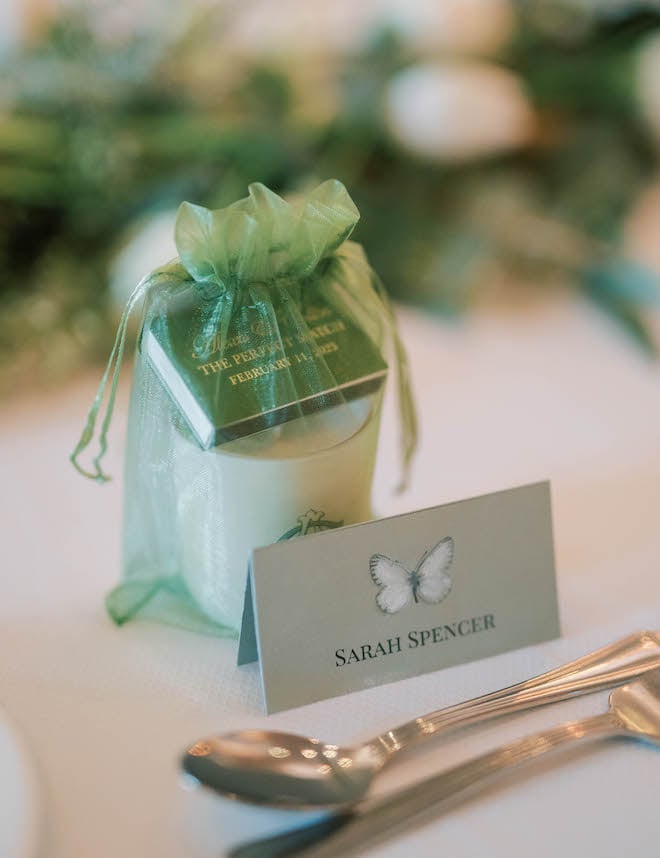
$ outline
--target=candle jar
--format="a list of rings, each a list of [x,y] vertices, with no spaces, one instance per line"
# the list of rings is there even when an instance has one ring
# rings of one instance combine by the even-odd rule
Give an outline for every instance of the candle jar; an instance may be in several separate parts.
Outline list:
[[[127,434],[123,577],[106,602],[111,617],[119,624],[138,615],[215,634],[235,634],[240,625],[251,549],[315,531],[368,520],[383,390],[391,366],[398,382],[404,473],[415,445],[415,422],[404,353],[387,298],[361,247],[348,239],[360,215],[341,183],[329,180],[304,197],[287,202],[260,185],[251,185],[248,197],[216,212],[183,202],[174,231],[179,258],[146,276],[136,289],[125,310],[105,374],[72,459],[78,469],[98,480],[106,479],[101,467],[130,311],[144,299]],[[90,472],[81,467],[79,457],[92,440],[108,380],[108,410],[100,424],[99,449]]]
[[[181,536],[181,573],[188,589],[200,610],[214,621],[232,629],[239,629],[242,615],[248,559],[253,548],[316,531],[368,520],[371,516],[371,487],[377,451],[381,398],[378,394],[304,417],[248,437],[203,452],[190,436],[178,435],[174,458],[174,478],[177,500],[177,527]]]

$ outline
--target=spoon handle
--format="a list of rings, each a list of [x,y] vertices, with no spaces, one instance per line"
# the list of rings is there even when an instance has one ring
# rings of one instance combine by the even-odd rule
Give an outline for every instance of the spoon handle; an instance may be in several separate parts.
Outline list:
[[[626,729],[611,711],[604,714],[566,723],[561,726],[514,741],[392,794],[384,799],[367,801],[346,812],[338,814],[315,824],[290,831],[280,835],[240,846],[230,851],[228,858],[276,858],[280,856],[303,855],[309,858],[331,858],[349,856],[382,843],[392,835],[422,820],[425,814],[474,792],[477,788],[490,783],[503,773],[576,742],[626,734]]]
[[[660,632],[644,631],[634,633],[571,662],[525,681],[473,699],[422,716],[384,733],[369,742],[376,753],[386,758],[433,734],[505,714],[524,710],[542,704],[555,702],[580,694],[607,688],[620,684],[660,666]]]

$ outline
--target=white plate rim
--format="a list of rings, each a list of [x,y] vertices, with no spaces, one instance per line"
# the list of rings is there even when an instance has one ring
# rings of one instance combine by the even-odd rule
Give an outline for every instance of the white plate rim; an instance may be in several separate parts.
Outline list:
[[[15,722],[4,707],[0,704],[0,793],[3,797],[0,807],[0,854],[5,858],[36,858],[38,852],[40,807],[40,799],[36,769],[30,752],[22,735]]]

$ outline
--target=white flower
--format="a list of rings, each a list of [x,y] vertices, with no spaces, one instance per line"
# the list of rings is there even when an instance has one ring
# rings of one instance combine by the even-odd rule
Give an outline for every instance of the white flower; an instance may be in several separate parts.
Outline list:
[[[449,64],[436,63],[412,66],[396,75],[387,88],[384,108],[387,127],[395,140],[418,155],[438,160],[463,160],[522,147],[533,138],[535,124],[534,115],[519,79],[512,73],[500,67],[485,62],[465,62]]]
[[[432,52],[446,50],[463,53],[490,54],[502,47],[511,37],[514,27],[515,18],[512,4],[507,0],[408,0],[404,3],[399,0],[378,0],[380,21],[391,25],[416,49],[423,52]]]
[[[176,217],[176,210],[166,210],[145,217],[132,226],[113,262],[110,273],[110,294],[113,306],[121,313],[132,291],[145,274],[174,258],[177,254],[174,242],[174,224]]]
[[[229,43],[234,51],[255,55],[286,55],[293,51],[296,55],[338,53],[352,50],[361,43],[372,27],[372,8],[374,4],[369,0],[354,1],[342,0],[327,3],[311,2],[307,0],[255,0],[240,7],[229,33]]]

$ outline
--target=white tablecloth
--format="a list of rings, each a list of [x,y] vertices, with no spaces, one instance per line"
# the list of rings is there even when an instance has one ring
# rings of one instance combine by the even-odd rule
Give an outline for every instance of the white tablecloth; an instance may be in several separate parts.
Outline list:
[[[52,858],[219,858],[228,844],[290,821],[293,816],[246,808],[179,788],[178,753],[192,740],[213,731],[264,724],[340,742],[365,737],[428,710],[524,678],[636,628],[660,624],[660,368],[643,358],[604,317],[578,300],[562,295],[506,310],[485,307],[453,326],[409,310],[400,311],[402,331],[408,344],[421,415],[422,443],[409,493],[391,496],[396,467],[394,425],[386,420],[376,484],[378,514],[391,514],[547,478],[551,478],[563,640],[264,718],[256,668],[236,669],[234,644],[144,622],[116,630],[103,613],[102,598],[118,577],[120,549],[121,451],[128,387],[123,387],[108,463],[117,480],[102,488],[77,477],[67,460],[97,380],[90,376],[74,386],[14,402],[0,420],[3,564],[0,588],[0,700],[22,730],[38,767],[41,790],[43,855]],[[618,742],[531,769],[378,851],[379,855],[526,856],[647,856],[660,854],[660,756],[647,746]],[[380,789],[387,789],[531,730],[603,709],[607,695],[599,694],[521,716],[431,747],[385,773]]]

